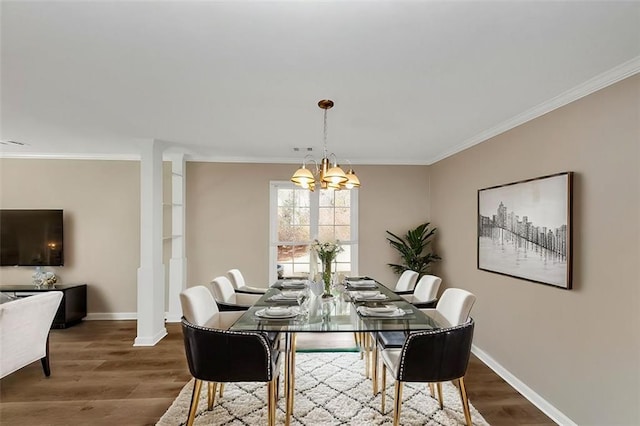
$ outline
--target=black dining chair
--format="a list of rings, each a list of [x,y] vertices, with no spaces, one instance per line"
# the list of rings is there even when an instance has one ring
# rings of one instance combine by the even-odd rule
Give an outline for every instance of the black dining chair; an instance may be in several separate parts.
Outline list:
[[[476,299],[475,295],[467,290],[455,288],[448,288],[443,293],[436,305],[435,309],[419,309],[428,315],[434,315],[446,321],[447,326],[453,326],[460,325],[467,321]],[[408,331],[382,331],[375,334],[376,341],[375,342],[376,348],[383,349],[400,349],[404,344],[408,335],[412,333]],[[441,386],[438,384],[438,398],[442,409],[442,397]],[[435,397],[435,389],[431,382],[429,385],[432,397]],[[377,387],[374,386],[374,396],[377,392]]]
[[[464,380],[470,356],[474,327],[474,320],[470,317],[467,322],[454,327],[411,333],[407,338],[401,349],[385,349],[380,353],[383,361],[382,370],[382,396],[381,400],[382,412],[385,413],[386,381],[386,370],[388,369],[395,380],[395,392],[393,425],[397,426],[399,422],[402,402],[402,387],[404,382],[440,383],[446,381],[456,381],[459,390],[467,426],[472,426],[468,400]]]
[[[267,382],[267,402],[268,422],[269,426],[275,425],[276,413],[278,378],[280,367],[280,351],[274,347],[264,333],[254,332],[243,332],[223,330],[194,325],[182,317],[182,327],[186,356],[190,372],[195,380],[187,421],[187,426],[192,426],[194,421],[201,389],[203,381],[214,383],[213,391],[209,393],[209,411],[213,407],[217,383],[248,382]]]

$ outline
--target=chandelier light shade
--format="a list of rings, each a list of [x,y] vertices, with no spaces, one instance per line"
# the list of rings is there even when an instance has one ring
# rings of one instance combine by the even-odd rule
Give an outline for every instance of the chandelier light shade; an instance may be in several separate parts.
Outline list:
[[[318,102],[318,106],[324,110],[323,144],[323,156],[319,164],[308,154],[303,160],[302,166],[296,170],[291,179],[293,183],[304,188],[314,191],[317,184],[323,189],[329,189],[336,190],[360,188],[360,181],[351,167],[346,174],[338,164],[335,154],[327,154],[327,111],[334,106],[334,102],[330,100],[322,100]],[[316,169],[314,174],[307,166],[308,162],[313,162]]]

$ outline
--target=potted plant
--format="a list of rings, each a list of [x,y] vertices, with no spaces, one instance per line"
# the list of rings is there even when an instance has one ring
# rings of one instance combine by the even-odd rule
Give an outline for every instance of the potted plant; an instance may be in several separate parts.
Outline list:
[[[389,263],[388,265],[393,269],[396,274],[401,274],[406,270],[412,270],[418,272],[420,277],[426,274],[430,271],[431,263],[442,259],[438,255],[427,250],[432,238],[436,232],[436,228],[429,229],[430,223],[427,222],[407,232],[404,237],[400,237],[386,230],[388,235],[387,239],[391,245],[399,252],[402,260],[402,264],[397,264]]]

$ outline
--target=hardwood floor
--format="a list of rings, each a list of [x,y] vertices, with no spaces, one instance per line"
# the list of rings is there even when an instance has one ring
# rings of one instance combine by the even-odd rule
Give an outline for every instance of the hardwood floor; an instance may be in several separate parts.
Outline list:
[[[132,347],[136,332],[136,323],[132,321],[86,321],[67,330],[52,330],[50,340],[51,364],[51,377],[45,379],[38,361],[0,380],[0,425],[153,425],[166,410],[190,377],[186,364],[180,324],[167,324],[168,335],[154,347]],[[472,357],[465,380],[470,401],[491,425],[555,425],[552,421],[476,358]]]

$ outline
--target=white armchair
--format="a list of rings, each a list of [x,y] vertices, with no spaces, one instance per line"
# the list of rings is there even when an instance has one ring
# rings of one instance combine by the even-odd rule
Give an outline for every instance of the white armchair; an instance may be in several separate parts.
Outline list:
[[[63,292],[52,291],[14,300],[0,304],[0,379],[33,362],[41,360],[45,376],[50,376],[49,355],[49,331],[58,308],[63,296]]]

